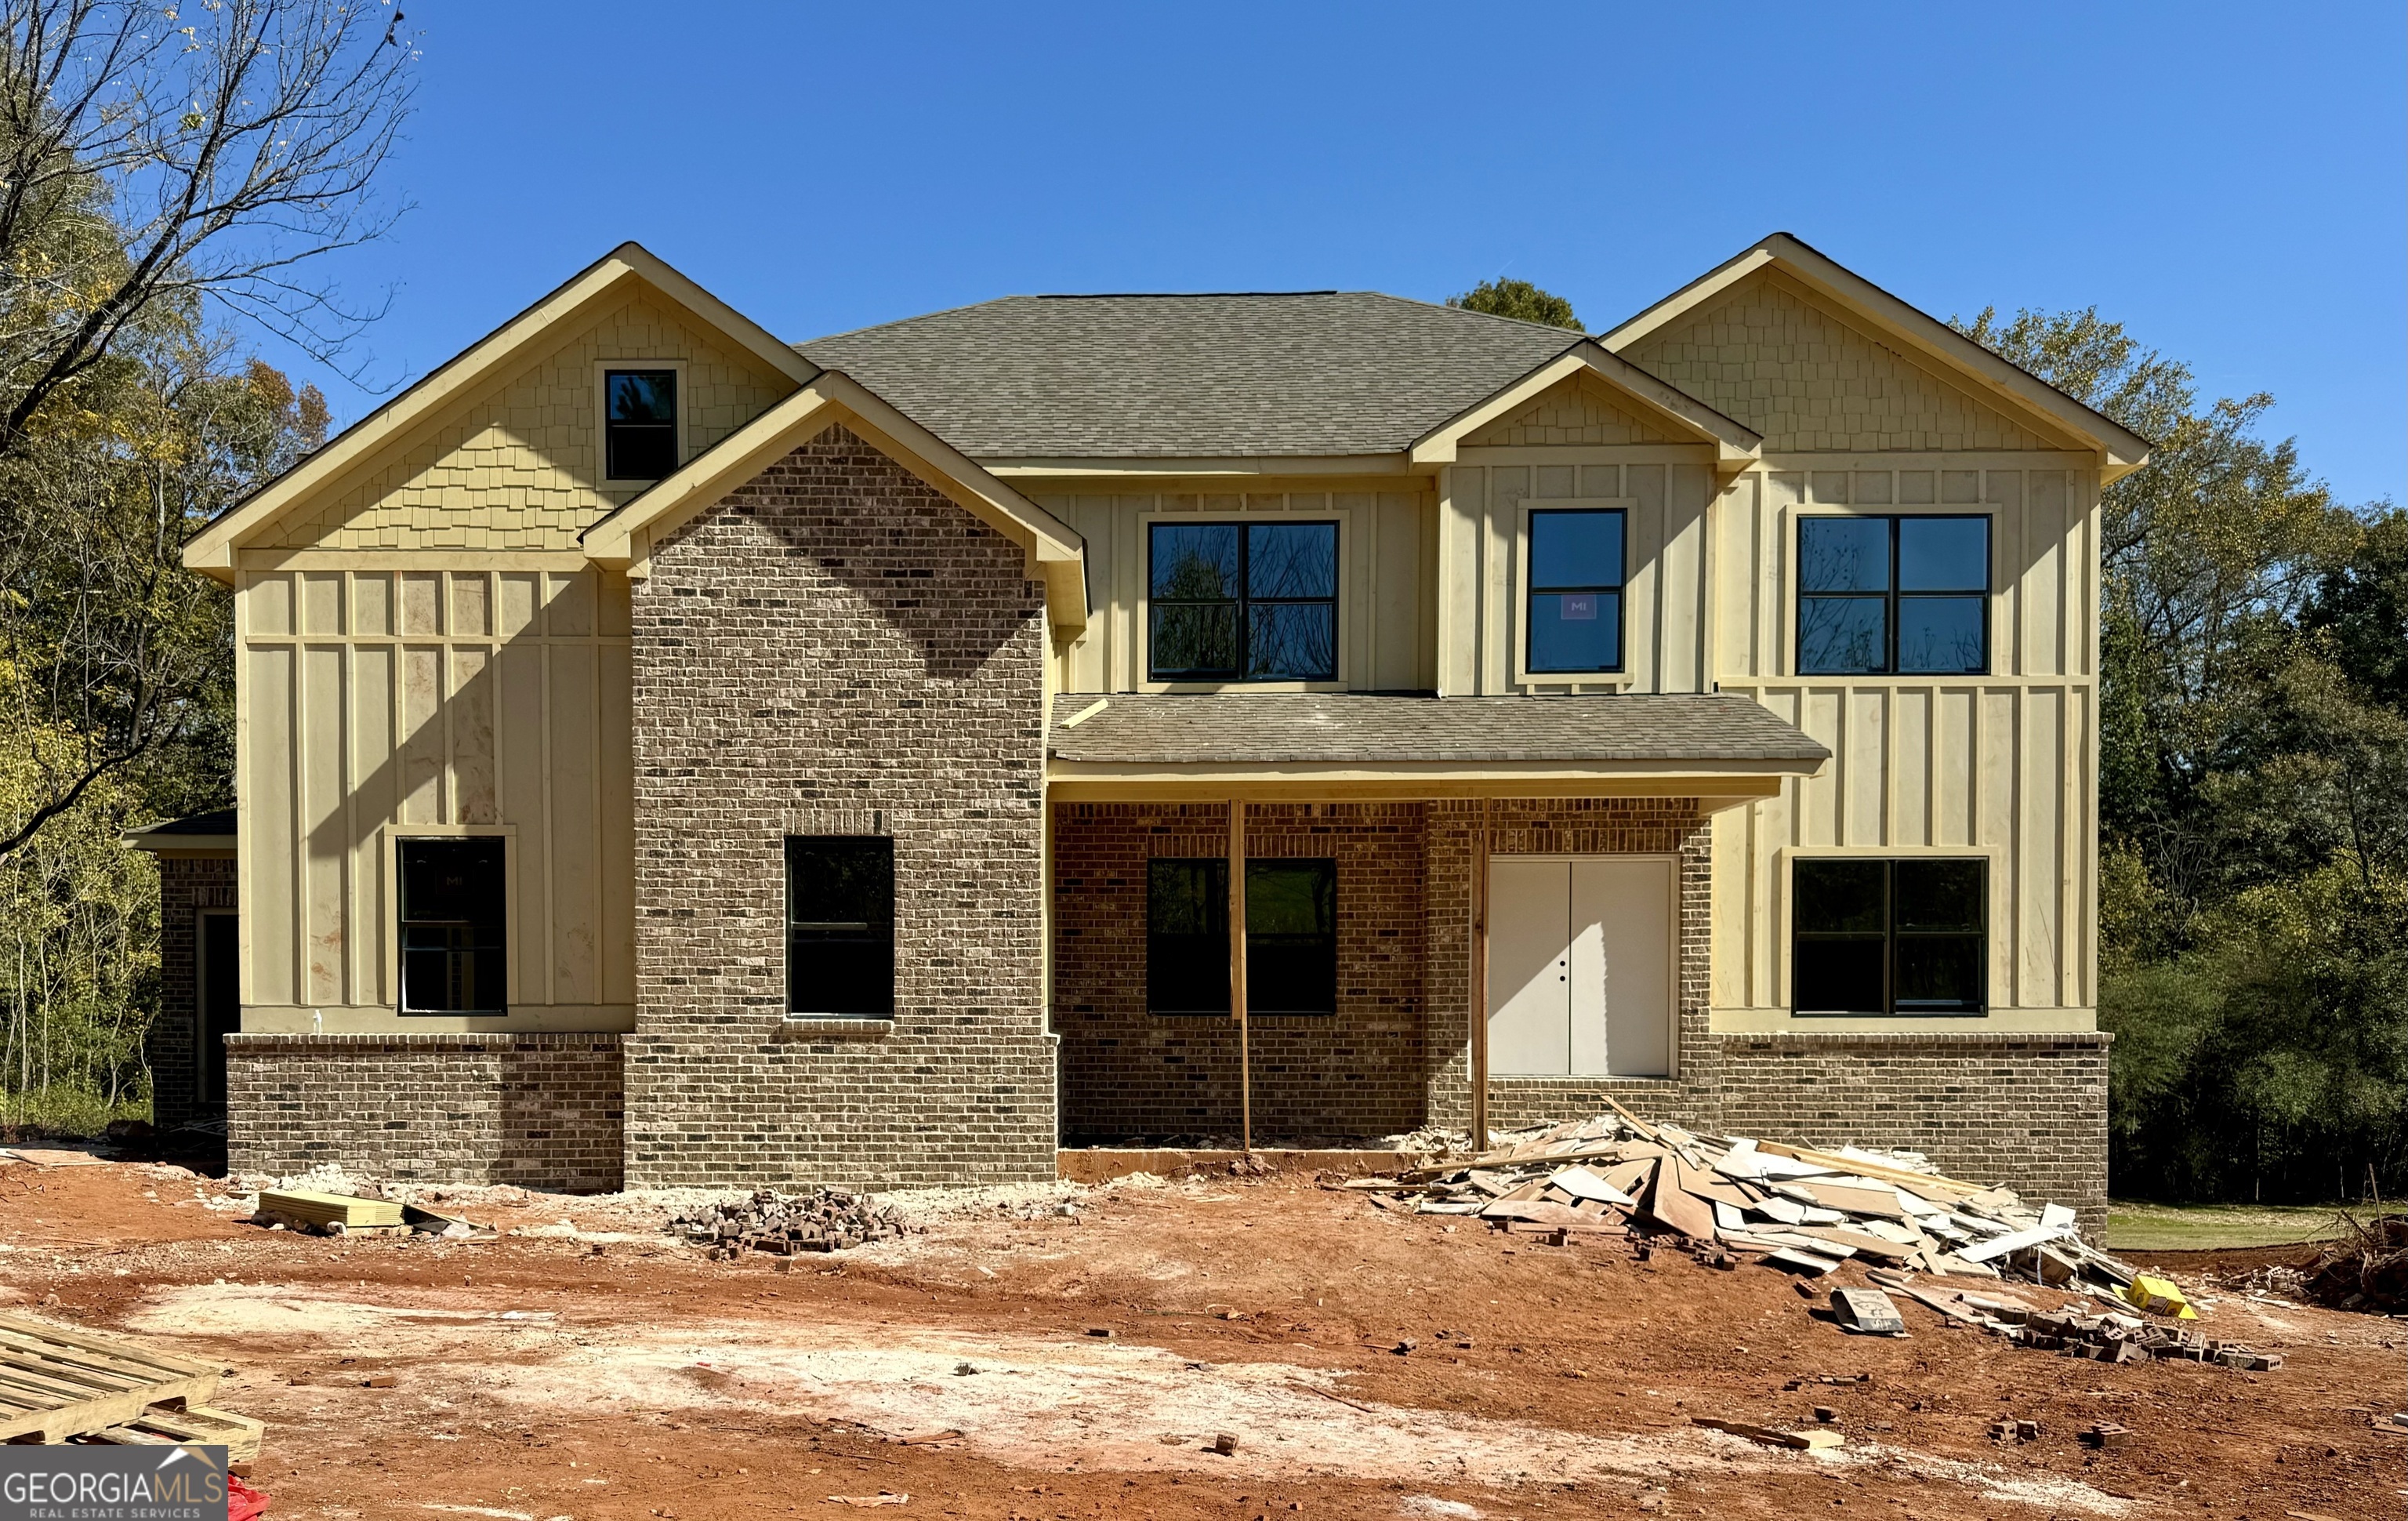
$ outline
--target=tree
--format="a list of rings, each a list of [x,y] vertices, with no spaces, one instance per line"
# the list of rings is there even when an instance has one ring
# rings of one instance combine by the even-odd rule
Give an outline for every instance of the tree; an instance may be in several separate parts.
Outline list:
[[[314,271],[325,255],[382,233],[394,215],[371,193],[409,103],[412,52],[397,35],[398,12],[348,0],[195,0],[190,15],[110,0],[0,0],[0,697],[7,721],[51,736],[0,824],[0,862],[110,775],[220,731],[229,665],[222,595],[181,570],[179,550],[193,528],[323,438],[324,403],[264,366],[240,366],[209,324],[228,318],[257,324],[322,357],[337,355],[374,313],[351,309]]]
[[[1575,331],[1585,331],[1569,301],[1524,280],[1497,279],[1481,282],[1470,291],[1447,298],[1447,306]]]

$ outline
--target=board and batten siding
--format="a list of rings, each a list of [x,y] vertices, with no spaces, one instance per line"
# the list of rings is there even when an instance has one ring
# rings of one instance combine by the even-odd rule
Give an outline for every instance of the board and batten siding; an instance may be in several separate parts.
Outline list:
[[[491,554],[480,568],[246,570],[236,594],[244,1030],[251,1032],[440,1031],[501,1026],[496,1019],[398,1014],[393,839],[415,835],[506,835],[509,1029],[630,1029],[634,1009],[628,606],[624,579],[571,566],[508,569],[509,555]]]
[[[1319,485],[1291,490],[1257,488],[1242,493],[1205,490],[1116,493],[1056,490],[1040,481],[1022,482],[1031,498],[1072,526],[1085,540],[1091,604],[1089,624],[1056,663],[1057,690],[1101,693],[1208,689],[1216,683],[1161,683],[1148,680],[1145,648],[1148,610],[1147,524],[1167,517],[1237,520],[1269,517],[1335,521],[1339,525],[1339,680],[1313,690],[1426,691],[1433,685],[1434,638],[1428,616],[1435,563],[1432,499],[1419,482],[1390,481],[1359,487]],[[1272,690],[1269,683],[1241,683],[1248,690]]]
[[[1780,460],[1739,477],[1716,505],[1714,644],[1721,690],[1753,697],[1829,747],[1834,756],[1819,776],[1788,781],[1780,796],[1718,815],[1714,821],[1713,997],[1716,1028],[1765,1028],[1789,1025],[1790,865],[1799,854],[1974,854],[1990,862],[1990,1027],[2090,1028],[2095,1003],[2097,626],[2096,468],[2086,455],[2033,453]],[[1963,512],[1987,514],[1992,525],[1990,670],[1985,676],[1800,676],[1796,670],[1796,542],[1801,516],[1826,513]],[[1797,1028],[1949,1027],[1964,1021],[1803,1019]]]
[[[1593,449],[1466,447],[1444,474],[1438,585],[1439,690],[1448,696],[1555,692],[1696,692],[1706,690],[1709,665],[1704,639],[1709,571],[1705,525],[1714,476],[1704,451],[1692,445]],[[1589,503],[1625,509],[1624,672],[1584,682],[1555,676],[1534,681],[1517,678],[1525,578],[1524,504]]]

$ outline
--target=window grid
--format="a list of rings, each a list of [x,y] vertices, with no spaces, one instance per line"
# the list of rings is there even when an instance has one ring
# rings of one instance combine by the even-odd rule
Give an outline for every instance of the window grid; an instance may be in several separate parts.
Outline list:
[[[1233,520],[1203,520],[1152,524],[1149,529],[1147,579],[1150,624],[1147,645],[1148,680],[1162,682],[1202,681],[1232,682],[1336,681],[1338,524],[1334,520],[1280,518],[1272,522],[1254,523]],[[1232,596],[1215,597],[1164,595],[1156,588],[1155,545],[1164,530],[1229,526],[1236,530],[1237,558]],[[1330,535],[1331,591],[1326,596],[1270,596],[1252,595],[1254,529],[1326,528]],[[1316,671],[1252,674],[1256,652],[1254,647],[1254,609],[1327,608],[1329,635],[1325,665]],[[1227,665],[1168,667],[1158,664],[1164,611],[1182,608],[1230,610],[1233,661]]]
[[[1973,675],[1989,673],[1991,646],[1991,579],[1989,562],[1989,515],[1967,513],[1858,514],[1815,513],[1799,520],[1799,573],[1796,610],[1798,663],[1799,674],[1899,674]],[[1880,590],[1815,590],[1806,586],[1804,541],[1810,524],[1826,522],[1878,522],[1887,525],[1886,586]],[[1951,523],[1975,521],[1984,524],[1984,571],[1981,586],[1941,590],[1903,588],[1900,581],[1901,524],[1919,522]],[[1899,648],[1905,604],[1919,602],[1956,602],[1978,601],[1980,658],[1956,666],[1902,666]],[[1876,667],[1813,663],[1810,656],[1809,604],[1853,602],[1880,604],[1885,626],[1882,659]]]
[[[1973,1017],[1987,1013],[1989,863],[1981,857],[1913,857],[1907,858],[1808,857],[1792,865],[1792,1012],[1799,1017]],[[1910,885],[1933,893],[1932,905],[1945,904],[1945,884],[1922,880],[1953,868],[1971,870],[1971,911],[1953,923],[1919,923],[1938,917],[1929,907],[1902,902],[1901,867]],[[1848,979],[1849,950],[1870,954],[1876,966],[1877,998],[1848,1000],[1857,1007],[1823,1007],[1812,995]],[[1849,912],[1843,878],[1856,873],[1878,874],[1878,924],[1861,923],[1844,927],[1808,927],[1819,916],[1844,918]],[[1918,979],[1947,974],[1942,961],[1953,948],[1963,960],[1957,970],[1962,991],[1956,997],[1923,998],[1901,996],[1901,965],[1919,961]],[[1868,969],[1860,961],[1855,970],[1859,977]]]

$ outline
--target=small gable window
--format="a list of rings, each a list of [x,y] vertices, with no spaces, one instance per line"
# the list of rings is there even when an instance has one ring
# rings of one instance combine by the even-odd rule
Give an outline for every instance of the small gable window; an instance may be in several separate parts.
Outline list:
[[[1155,523],[1150,532],[1149,674],[1154,681],[1334,681],[1337,677],[1337,594],[1338,526],[1334,522]]]
[[[1798,668],[1801,674],[1981,674],[1988,670],[1988,595],[1990,584],[1990,521],[1986,516],[1810,516],[1799,524]]]
[[[1619,509],[1541,509],[1530,511],[1526,664],[1531,673],[1619,672],[1623,667],[1622,608],[1625,569],[1625,512]]]
[[[675,471],[679,462],[677,373],[673,369],[626,369],[604,371],[606,475],[611,481],[657,481]]]

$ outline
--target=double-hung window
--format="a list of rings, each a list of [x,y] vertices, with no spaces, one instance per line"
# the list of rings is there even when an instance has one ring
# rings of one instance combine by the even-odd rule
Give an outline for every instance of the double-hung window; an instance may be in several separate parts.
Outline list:
[[[396,846],[399,901],[400,1009],[403,1013],[507,1014],[506,840],[495,837],[399,839]]]
[[[1837,857],[1798,859],[1793,866],[1793,1010],[1799,1015],[1965,1015],[1984,1012],[1987,957],[1985,860],[1979,858],[1920,857],[1893,860]]]
[[[1248,1014],[1333,1015],[1337,1006],[1336,862],[1327,858],[1249,860],[1245,868]],[[1160,858],[1148,863],[1147,990],[1149,1010],[1157,1014],[1220,1014],[1231,1012],[1227,861],[1223,858]]]
[[[1626,571],[1624,510],[1601,509],[1545,509],[1529,512],[1526,668],[1531,673],[1612,673],[1623,669],[1623,593]]]
[[[894,842],[887,837],[789,837],[786,841],[787,905],[787,1010],[790,1014],[889,1018],[895,1013]]]
[[[604,376],[606,479],[613,481],[657,481],[674,472],[679,463],[677,373],[674,369],[606,369]]]
[[[1271,522],[1155,523],[1149,534],[1149,673],[1154,681],[1336,681],[1338,524],[1280,520]]]
[[[1802,674],[1979,674],[1986,672],[1990,573],[1990,519],[1977,515],[1893,516],[1822,516],[1802,517],[1799,524],[1798,669]]]

